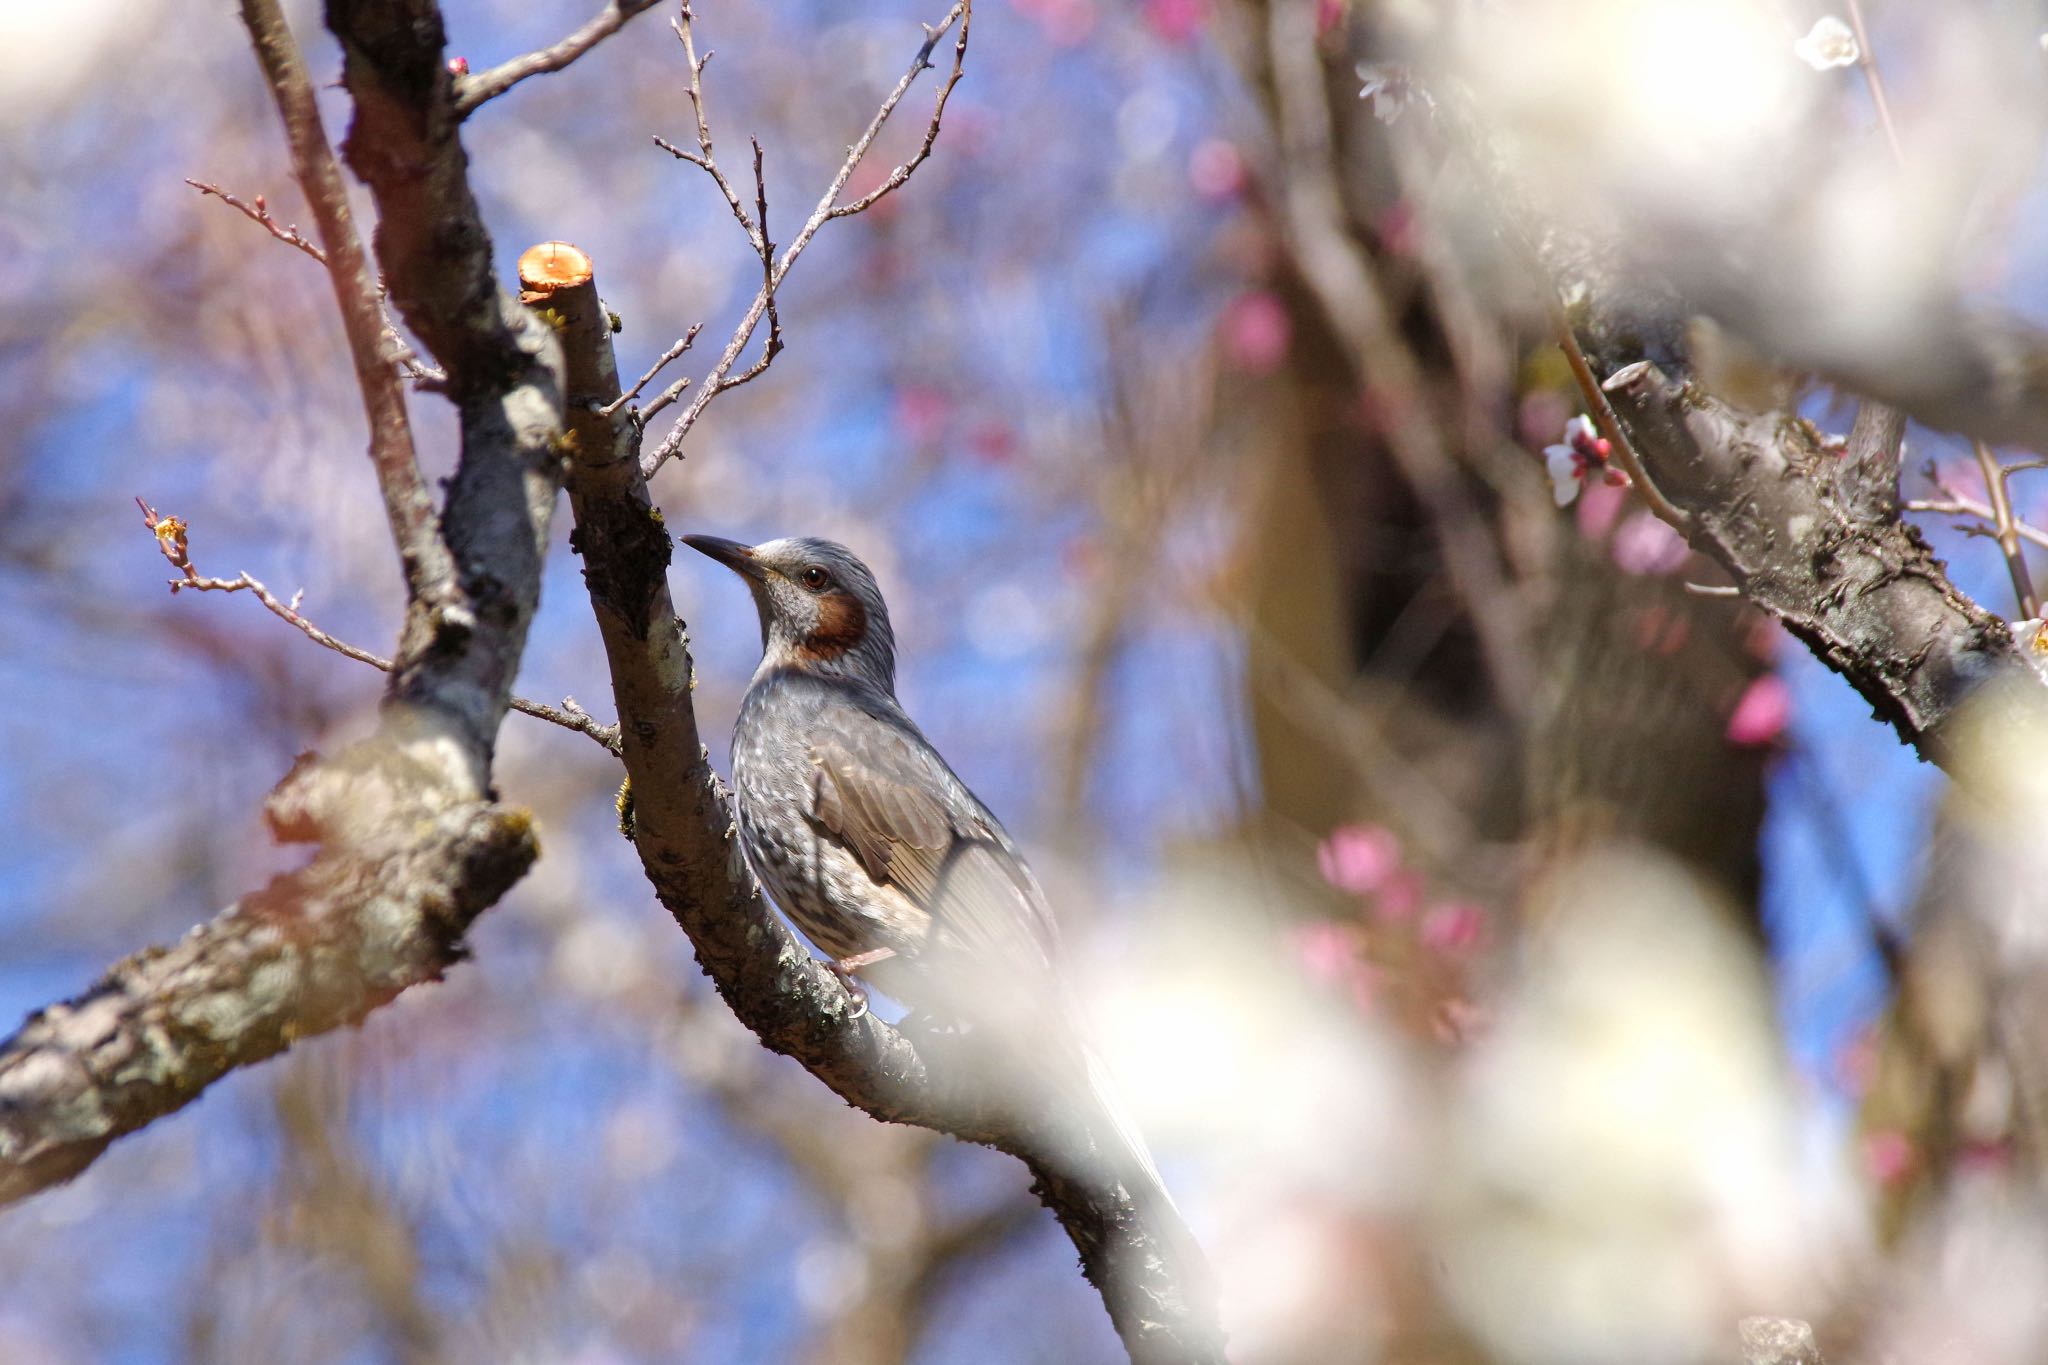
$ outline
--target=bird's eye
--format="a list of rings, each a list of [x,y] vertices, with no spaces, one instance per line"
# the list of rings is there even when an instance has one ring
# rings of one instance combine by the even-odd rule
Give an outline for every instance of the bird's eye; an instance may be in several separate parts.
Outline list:
[[[823,590],[830,581],[829,575],[823,567],[812,565],[804,569],[800,576],[802,584],[813,591]]]

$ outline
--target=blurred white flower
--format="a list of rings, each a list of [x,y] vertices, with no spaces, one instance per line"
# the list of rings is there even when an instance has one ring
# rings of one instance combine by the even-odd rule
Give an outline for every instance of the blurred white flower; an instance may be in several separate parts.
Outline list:
[[[1861,55],[1854,33],[1844,21],[1832,14],[1818,20],[1805,36],[1795,42],[1794,51],[1799,58],[1818,72],[1857,64]]]
[[[1796,1104],[1779,1048],[1770,994],[1755,949],[1679,867],[1646,857],[1611,854],[1561,871],[1538,893],[1537,925],[1489,1038],[1467,1056],[1444,1141],[1436,1224],[1445,1286],[1455,1312],[1504,1365],[1632,1365],[1716,1360],[1744,1312],[1807,1313],[1814,1305],[1813,1269],[1833,1243],[1840,1167],[1817,1173],[1803,1157]]]
[[[1362,84],[1359,98],[1372,101],[1374,114],[1384,123],[1391,125],[1414,100],[1421,99],[1427,106],[1430,98],[1414,84],[1411,72],[1405,67],[1390,64],[1361,62],[1354,68]]]

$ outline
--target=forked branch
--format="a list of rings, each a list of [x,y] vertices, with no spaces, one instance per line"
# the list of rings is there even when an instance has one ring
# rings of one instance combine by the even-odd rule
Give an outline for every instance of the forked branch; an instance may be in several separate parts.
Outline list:
[[[756,146],[757,214],[751,216],[727,177],[717,168],[703,102],[701,73],[711,54],[697,58],[691,28],[694,16],[686,7],[676,26],[690,66],[690,92],[698,127],[698,150],[695,154],[657,138],[666,151],[709,172],[763,261],[763,284],[712,369],[698,387],[694,397],[656,449],[642,460],[643,473],[649,477],[680,449],[681,443],[709,403],[720,393],[749,381],[764,371],[780,347],[779,319],[775,314],[775,296],[791,267],[827,221],[862,211],[907,180],[928,157],[937,138],[949,96],[962,75],[971,25],[972,0],[958,0],[937,25],[925,25],[925,38],[907,71],[886,97],[848,153],[816,207],[778,259],[765,233],[765,186],[760,177],[759,150]],[[950,74],[939,90],[919,151],[891,174],[877,190],[849,204],[839,203],[845,187],[918,75],[934,66],[930,58],[943,38],[958,25]],[[764,316],[770,320],[770,336],[760,359],[736,376],[733,370]]]

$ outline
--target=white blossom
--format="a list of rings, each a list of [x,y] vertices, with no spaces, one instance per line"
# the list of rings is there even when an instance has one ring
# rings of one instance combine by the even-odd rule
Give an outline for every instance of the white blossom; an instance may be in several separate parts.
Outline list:
[[[1861,53],[1853,31],[1843,20],[1833,15],[1827,15],[1818,20],[1805,36],[1796,41],[1794,48],[1795,55],[1819,72],[1853,65],[1861,59]]]

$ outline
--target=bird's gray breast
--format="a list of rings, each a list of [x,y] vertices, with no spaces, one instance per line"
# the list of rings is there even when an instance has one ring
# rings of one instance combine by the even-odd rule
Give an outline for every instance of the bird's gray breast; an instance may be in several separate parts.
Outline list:
[[[818,772],[809,740],[817,725],[831,723],[803,681],[770,677],[750,688],[734,731],[732,762],[740,834],[746,857],[769,894],[805,935],[831,958],[847,958],[882,946],[911,954],[923,939],[928,917],[893,888],[874,884],[849,850],[820,831],[816,818]]]

